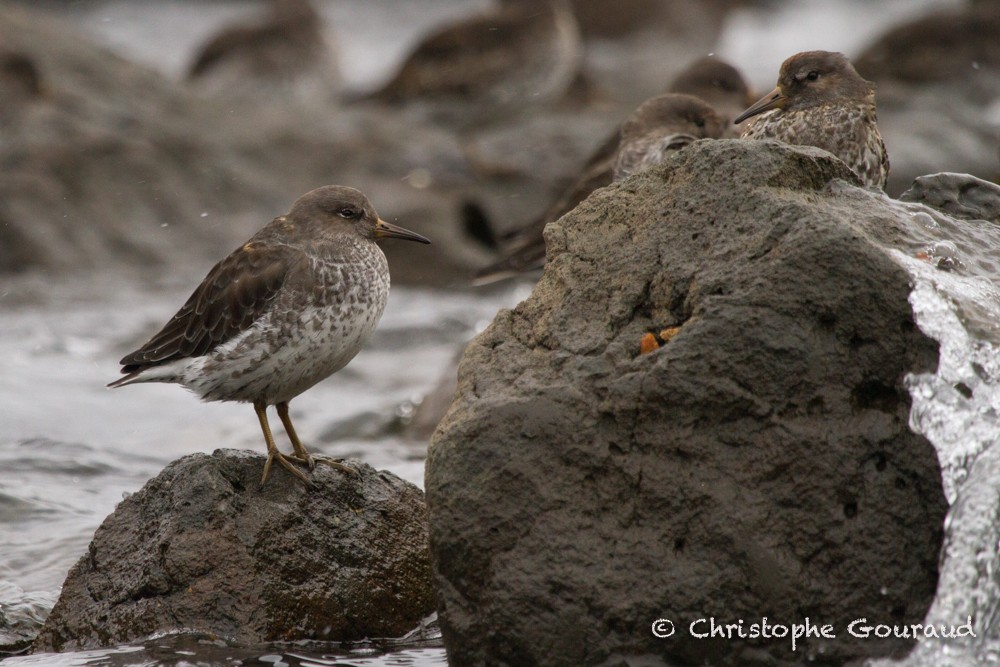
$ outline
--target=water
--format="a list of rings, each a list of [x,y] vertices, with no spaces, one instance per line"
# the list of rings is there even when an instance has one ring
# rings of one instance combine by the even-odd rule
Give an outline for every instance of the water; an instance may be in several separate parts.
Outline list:
[[[112,391],[103,386],[117,376],[117,359],[157,329],[185,298],[207,268],[177,268],[155,280],[122,273],[85,276],[68,281],[42,276],[6,280],[0,290],[0,423],[0,609],[15,626],[35,629],[54,604],[67,569],[84,553],[96,527],[124,495],[135,491],[176,457],[226,446],[264,450],[256,420],[247,405],[202,404],[176,385],[143,385]],[[898,204],[913,223],[910,239],[886,251],[910,272],[914,286],[911,302],[920,329],[942,343],[939,371],[907,378],[913,398],[912,425],[938,448],[950,510],[941,565],[941,584],[927,622],[958,623],[973,615],[978,640],[958,647],[923,642],[907,662],[914,666],[979,664],[1000,659],[997,576],[1000,566],[1000,450],[996,446],[1000,397],[997,347],[1000,343],[1000,232],[989,223],[953,221],[916,206]],[[426,443],[410,441],[399,432],[407,416],[449,365],[454,353],[500,309],[525,296],[515,289],[484,295],[394,287],[383,323],[365,350],[343,371],[296,399],[291,408],[301,436],[318,452],[337,457],[354,457],[422,486]],[[741,65],[761,91],[772,87],[779,63],[796,50],[820,48],[856,53],[866,41],[909,10],[954,1],[896,0],[880,4],[877,12],[864,0],[786,2],[767,15],[739,12],[727,27],[715,51]],[[26,665],[444,665],[444,653],[432,627],[423,638],[405,646],[383,643],[349,646],[298,644],[247,650],[208,637],[164,637],[113,649],[9,658],[3,667]],[[179,79],[195,47],[221,24],[252,10],[252,2],[178,0],[140,3],[114,0],[102,3],[52,4],[122,54]],[[431,25],[490,4],[484,0],[341,0],[324,4],[348,88],[370,88],[389,75],[414,40]]]
[[[1000,448],[997,441],[1000,434],[1000,226],[989,221],[952,219],[916,204],[894,204],[912,222],[908,236],[898,247],[886,249],[892,257],[909,271],[914,285],[909,299],[919,328],[940,344],[940,358],[936,372],[909,375],[906,382],[913,400],[910,417],[910,427],[926,436],[936,448],[941,465],[944,490],[951,507],[946,522],[937,595],[924,621],[932,625],[957,625],[972,619],[976,638],[956,645],[932,641],[923,641],[905,662],[908,667],[986,664],[1000,660],[1000,523]]]

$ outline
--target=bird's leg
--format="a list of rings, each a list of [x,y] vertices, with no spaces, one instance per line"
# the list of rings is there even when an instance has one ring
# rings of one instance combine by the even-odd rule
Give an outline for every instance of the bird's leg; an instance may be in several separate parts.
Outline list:
[[[312,484],[308,477],[294,466],[276,447],[266,414],[266,403],[257,400],[253,405],[261,426],[265,439],[268,451],[268,457],[264,467],[261,483],[262,486],[267,481],[273,461],[277,460],[280,465],[281,465],[308,485]]]
[[[305,449],[298,437],[290,418],[288,401],[276,403],[277,413],[291,442],[296,456],[298,460],[308,466],[311,471],[315,466],[315,460],[311,454]]]
[[[276,404],[276,408],[283,425],[295,451],[296,456],[295,460],[305,463],[311,469],[315,468],[316,461],[338,469],[345,473],[354,474],[358,472],[340,460],[324,456],[314,456],[309,454],[299,439],[293,426],[288,412],[289,406],[287,401]]]

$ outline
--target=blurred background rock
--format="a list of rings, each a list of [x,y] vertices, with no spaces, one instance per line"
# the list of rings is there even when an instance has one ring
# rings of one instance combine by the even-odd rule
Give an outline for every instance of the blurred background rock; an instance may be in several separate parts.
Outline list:
[[[488,235],[509,233],[536,219],[573,180],[588,157],[641,100],[665,91],[678,71],[711,52],[734,64],[759,92],[772,86],[780,61],[799,49],[842,49],[878,87],[879,121],[892,160],[890,195],[903,191],[917,175],[935,171],[966,171],[991,181],[1000,176],[1000,11],[996,2],[888,2],[875,13],[860,0],[836,3],[735,0],[631,0],[625,3],[561,0],[546,3],[424,0],[338,0],[49,2],[0,5],[0,271],[56,270],[162,265],[182,257],[201,264],[223,253],[304,191],[322,184],[343,183],[365,188],[383,216],[403,222],[435,239],[432,260],[391,257],[397,282],[459,287],[492,257]],[[502,26],[502,39],[483,38]]]

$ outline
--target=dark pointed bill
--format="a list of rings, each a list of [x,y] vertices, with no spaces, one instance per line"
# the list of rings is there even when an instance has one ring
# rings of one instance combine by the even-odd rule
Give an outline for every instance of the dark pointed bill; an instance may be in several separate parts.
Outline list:
[[[387,222],[379,218],[375,227],[375,238],[396,238],[430,244],[430,240],[419,234]]]
[[[764,96],[738,116],[734,121],[734,124],[738,124],[753,116],[775,108],[783,108],[788,98],[783,95],[780,89],[776,88]]]

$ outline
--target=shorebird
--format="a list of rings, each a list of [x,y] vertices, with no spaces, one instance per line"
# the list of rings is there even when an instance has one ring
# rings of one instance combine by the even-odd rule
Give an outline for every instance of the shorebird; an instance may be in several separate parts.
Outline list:
[[[707,56],[692,62],[672,80],[666,92],[682,93],[697,97],[708,103],[728,125],[724,137],[738,138],[741,133],[739,126],[733,125],[732,120],[756,100],[742,75],[734,66],[714,56]]]
[[[576,22],[566,0],[516,0],[489,12],[447,25],[421,41],[391,80],[368,98],[394,103],[423,99],[481,103],[508,108],[538,101],[551,101],[564,94],[578,72],[582,57],[582,48]]]
[[[823,51],[801,52],[787,59],[781,66],[776,88],[743,112],[734,122],[739,123],[756,116],[745,128],[743,139],[776,139],[790,144],[815,146],[830,152],[848,165],[866,185],[884,188],[888,177],[889,161],[882,138],[877,128],[874,84],[862,78],[843,54]]]
[[[631,174],[659,163],[671,153],[698,139],[723,137],[726,125],[711,106],[699,99],[688,95],[669,93],[649,99],[637,108],[621,126],[618,133],[606,141],[587,165],[578,179],[543,215],[515,235],[503,258],[479,271],[475,279],[476,285],[488,284],[521,273],[541,268],[545,261],[544,227],[574,208],[595,190],[622,179]]]
[[[387,260],[375,241],[388,237],[430,243],[425,237],[381,220],[364,194],[354,188],[327,185],[300,196],[288,213],[276,218],[212,268],[181,309],[148,342],[121,360],[123,377],[109,384],[110,388],[145,382],[178,383],[208,401],[251,402],[260,422],[268,452],[261,483],[265,483],[274,461],[307,483],[309,479],[293,463],[314,467],[315,459],[300,442],[289,416],[289,401],[345,366],[359,351],[380,320],[387,301],[390,282]],[[273,404],[295,451],[291,457],[277,450],[265,410]],[[335,461],[322,459],[338,468],[352,470]]]
[[[250,95],[273,94],[275,89],[301,97],[330,95],[339,79],[335,57],[324,32],[323,20],[308,0],[270,0],[268,12],[256,21],[226,27],[201,47],[189,68],[188,79],[202,83],[211,90]]]

